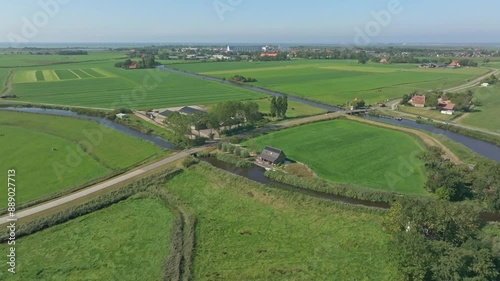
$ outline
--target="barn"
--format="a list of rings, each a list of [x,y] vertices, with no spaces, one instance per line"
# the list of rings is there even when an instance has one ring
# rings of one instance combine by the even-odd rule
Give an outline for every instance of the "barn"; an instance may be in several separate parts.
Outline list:
[[[272,165],[279,165],[284,163],[286,159],[286,157],[285,153],[281,150],[272,147],[266,146],[260,155],[259,158],[260,161],[265,162]]]

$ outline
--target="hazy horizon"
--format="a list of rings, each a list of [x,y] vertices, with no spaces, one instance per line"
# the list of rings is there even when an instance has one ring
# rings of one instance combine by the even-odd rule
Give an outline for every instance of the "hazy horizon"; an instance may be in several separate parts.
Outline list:
[[[478,0],[472,4],[448,0],[439,1],[381,0],[372,1],[362,0],[339,3],[323,0],[305,2],[296,0],[287,1],[241,0],[205,0],[193,3],[177,0],[166,1],[154,0],[142,2],[133,2],[54,0],[28,0],[21,2],[12,2],[3,5],[9,12],[4,17],[0,32],[0,42],[9,43],[139,43],[158,42],[165,44],[184,43],[188,44],[233,43],[245,44],[259,42],[271,44],[328,44],[332,45],[377,44],[496,44],[500,34],[500,20],[497,16],[500,3],[486,0]]]

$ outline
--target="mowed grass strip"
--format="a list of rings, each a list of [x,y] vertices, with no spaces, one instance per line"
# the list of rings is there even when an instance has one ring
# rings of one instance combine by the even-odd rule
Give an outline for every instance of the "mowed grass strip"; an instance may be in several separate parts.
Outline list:
[[[241,179],[217,170],[212,170],[197,166],[166,183],[165,188],[174,193],[195,212],[197,217],[194,265],[194,280],[395,280],[396,270],[390,259],[387,245],[388,239],[382,228],[382,217],[378,215],[346,210],[329,205],[306,201],[302,199],[263,190],[259,184]]]
[[[78,77],[73,73],[69,70],[54,70],[54,71],[60,80],[78,79]]]
[[[283,150],[288,158],[307,164],[315,172],[322,178],[335,182],[352,184],[361,186],[407,194],[416,194],[423,195],[427,193],[423,187],[425,182],[425,177],[423,169],[423,162],[415,157],[424,150],[423,145],[415,138],[403,133],[346,120],[334,120],[302,126],[270,134],[247,141],[245,144],[251,148],[260,151],[266,146],[273,146]]]
[[[20,71],[15,71],[14,77],[13,81],[15,82],[13,83],[32,83],[37,81],[37,77],[36,72],[35,70],[18,70]]]
[[[38,82],[45,81],[45,79],[42,71],[41,70],[37,70],[39,71],[36,71],[36,81]]]
[[[3,273],[3,277],[9,274],[8,280],[138,280],[162,280],[164,263],[168,254],[168,248],[173,217],[171,213],[160,201],[153,199],[129,199],[109,207],[17,240],[16,245],[16,254],[24,260],[16,265],[16,274]],[[3,252],[8,252],[9,245],[3,244],[0,248]]]
[[[0,168],[4,170],[16,168],[24,187],[22,192],[18,193],[17,202],[21,203],[49,195],[56,192],[79,185],[92,180],[135,165],[146,160],[166,155],[167,152],[151,143],[134,138],[102,126],[95,122],[73,118],[23,113],[0,111],[0,154],[2,158]],[[7,194],[0,194],[0,200],[6,200]]]
[[[57,75],[54,70],[43,70],[43,76],[44,74],[45,81],[60,81],[60,79]]]
[[[80,69],[72,69],[72,71],[82,79],[90,78],[93,77],[88,74],[84,72]]]

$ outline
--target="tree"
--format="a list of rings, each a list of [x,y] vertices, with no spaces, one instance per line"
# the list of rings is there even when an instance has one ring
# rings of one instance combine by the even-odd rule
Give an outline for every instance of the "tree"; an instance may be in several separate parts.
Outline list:
[[[288,96],[286,95],[284,95],[282,102],[282,109],[281,107],[283,117],[286,117],[286,115],[288,108]]]
[[[283,102],[283,98],[284,97],[280,96],[276,99],[276,113],[277,117],[282,117],[282,110]]]
[[[276,117],[277,115],[277,109],[278,109],[277,105],[277,101],[275,96],[274,95],[271,99],[270,111],[271,117]]]
[[[489,64],[490,63],[490,59],[489,58],[485,58],[483,61],[484,64]]]
[[[174,112],[165,119],[164,123],[169,130],[173,133],[174,137],[174,142],[179,145],[186,147],[189,145],[189,137],[186,136],[191,134],[191,126],[192,120],[190,116],[180,114],[179,112]]]

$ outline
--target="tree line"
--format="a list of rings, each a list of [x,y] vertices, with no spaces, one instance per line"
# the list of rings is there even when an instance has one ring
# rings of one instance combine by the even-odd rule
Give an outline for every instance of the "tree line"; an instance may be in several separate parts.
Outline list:
[[[489,210],[500,211],[500,163],[495,162],[488,160],[481,160],[474,166],[470,166],[463,164],[455,164],[449,161],[443,160],[442,156],[445,153],[439,148],[433,147],[423,153],[420,157],[425,163],[425,167],[428,177],[425,187],[428,191],[434,194],[438,199],[455,202],[469,200],[477,202],[479,206],[486,206]]]
[[[275,97],[275,96],[272,97],[271,102],[270,109],[270,113],[271,117],[285,118],[286,117],[286,113],[288,109],[288,98],[285,94],[284,96]]]
[[[484,224],[480,221],[478,213],[466,205],[432,200],[419,200],[401,199],[394,203],[384,221],[384,228],[391,238],[390,249],[392,257],[398,266],[399,280],[413,281],[474,280],[496,281],[500,277],[500,241],[493,234],[489,234],[483,231]]]
[[[128,69],[133,65],[135,65],[135,68],[140,69],[154,68],[155,67],[161,64],[156,61],[156,59],[154,55],[143,55],[139,61],[133,61],[129,58],[122,62],[119,62],[115,63],[115,67],[118,68]]]

